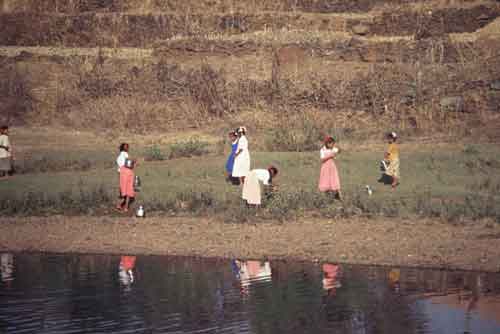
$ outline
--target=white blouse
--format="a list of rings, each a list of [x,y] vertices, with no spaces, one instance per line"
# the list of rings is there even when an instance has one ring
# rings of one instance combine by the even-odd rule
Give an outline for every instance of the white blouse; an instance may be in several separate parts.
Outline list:
[[[118,157],[117,156],[116,162],[118,166],[118,172],[121,170],[119,169],[125,165],[125,160],[129,158],[128,152],[122,151],[121,151]]]
[[[238,141],[238,150],[242,150],[243,151],[248,150],[248,141],[244,135],[240,137]]]
[[[320,151],[320,158],[323,159],[324,159],[330,156],[334,156],[336,152],[335,151],[337,150],[334,150],[335,147],[331,149],[329,149],[324,146],[323,146]]]
[[[271,176],[268,170],[266,169],[255,169],[254,171],[259,181],[263,182],[264,185],[269,185],[270,179],[271,181]]]

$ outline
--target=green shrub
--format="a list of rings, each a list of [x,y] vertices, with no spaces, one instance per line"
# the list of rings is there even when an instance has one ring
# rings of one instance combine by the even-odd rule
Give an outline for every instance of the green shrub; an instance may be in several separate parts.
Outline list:
[[[158,161],[165,160],[165,157],[158,146],[154,145],[154,146],[148,148],[145,153],[145,157],[144,157],[146,161]]]
[[[316,150],[319,148],[319,142],[321,138],[321,132],[315,122],[307,117],[304,117],[296,121],[294,120],[290,120],[284,121],[290,124],[283,124],[282,128],[277,130],[267,136],[266,143],[265,143],[268,150],[273,151],[293,151],[300,152]]]
[[[471,145],[468,145],[464,147],[463,152],[464,154],[471,155],[475,155],[479,153],[479,151],[476,147]]]
[[[209,152],[208,147],[209,147],[209,143],[205,141],[202,141],[196,138],[192,138],[187,141],[182,142],[178,142],[170,145],[168,151],[169,151],[168,155],[168,159],[173,159],[177,158],[186,157],[200,156],[205,154]]]

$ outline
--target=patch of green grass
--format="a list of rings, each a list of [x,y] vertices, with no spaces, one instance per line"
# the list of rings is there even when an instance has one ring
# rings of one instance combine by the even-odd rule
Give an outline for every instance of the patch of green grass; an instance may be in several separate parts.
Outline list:
[[[378,164],[382,152],[366,151],[344,151],[336,161],[340,174],[344,200],[341,202],[317,191],[320,164],[318,152],[252,152],[252,168],[264,168],[270,164],[275,165],[281,170],[277,179],[278,191],[258,209],[246,207],[241,198],[241,187],[231,185],[224,181],[224,166],[226,157],[221,155],[204,155],[190,158],[140,164],[134,172],[141,177],[142,185],[135,204],[144,205],[149,214],[168,215],[215,215],[226,221],[243,222],[256,219],[288,221],[306,216],[335,218],[356,216],[413,217],[435,217],[454,222],[469,219],[493,218],[500,221],[500,196],[498,191],[500,186],[500,167],[486,161],[496,161],[497,149],[493,146],[480,147],[475,155],[475,161],[483,161],[472,174],[467,164],[471,157],[460,148],[444,150],[415,150],[408,153],[403,145],[401,160],[401,185],[395,190],[376,182],[379,177]],[[82,171],[77,170],[19,175],[0,183],[0,213],[8,215],[85,214],[108,215],[118,199],[118,175],[114,167],[114,154],[110,163],[106,162],[110,155],[101,153],[102,160],[95,162],[97,167]],[[369,196],[364,189],[367,184],[373,188],[373,195]]]
[[[69,148],[63,151],[46,149],[33,151],[24,153],[14,162],[16,173],[23,174],[68,171],[87,171],[98,168],[107,168],[114,165],[116,157],[119,154],[107,150],[99,149],[92,150],[74,149]]]

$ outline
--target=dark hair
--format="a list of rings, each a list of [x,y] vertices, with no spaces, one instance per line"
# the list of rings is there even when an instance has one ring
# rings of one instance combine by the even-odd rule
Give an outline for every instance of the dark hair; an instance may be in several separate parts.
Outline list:
[[[331,136],[326,136],[324,139],[324,144],[326,145],[328,143],[334,143],[336,142],[334,138]]]
[[[269,182],[272,183],[272,180],[274,176],[278,175],[278,169],[276,167],[272,166],[268,167],[268,169],[269,172],[270,178]]]
[[[2,125],[1,127],[0,125],[0,130],[3,130],[1,131],[9,129],[8,125]]]
[[[128,143],[121,143],[119,147],[120,152],[125,151],[125,147],[128,146]]]
[[[235,132],[238,134],[240,134],[240,133],[244,135],[246,135],[246,131],[245,127],[241,126],[242,127],[237,128]]]
[[[397,134],[396,137],[393,132],[388,132],[390,133],[387,133],[386,137],[394,140],[395,141],[396,141],[398,137],[397,138]]]

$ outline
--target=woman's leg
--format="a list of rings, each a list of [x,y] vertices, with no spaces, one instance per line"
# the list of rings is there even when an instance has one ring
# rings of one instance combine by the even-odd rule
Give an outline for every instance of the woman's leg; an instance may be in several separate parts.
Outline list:
[[[121,211],[121,209],[122,211],[125,204],[125,198],[121,197],[123,198],[120,198],[120,202],[117,204],[116,209]]]
[[[335,196],[334,198],[338,200],[342,201],[342,194],[340,189],[339,188],[336,192],[335,190]]]
[[[130,202],[130,198],[131,197],[127,196],[125,198],[123,211],[127,212],[129,208]]]
[[[396,176],[392,176],[392,181],[391,185],[394,189],[398,184],[399,186],[399,181],[397,177]]]

